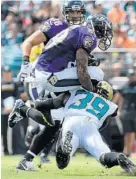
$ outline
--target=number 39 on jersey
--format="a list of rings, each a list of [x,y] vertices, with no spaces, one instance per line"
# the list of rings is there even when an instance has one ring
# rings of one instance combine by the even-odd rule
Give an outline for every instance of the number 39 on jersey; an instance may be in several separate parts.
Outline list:
[[[83,90],[77,90],[75,94],[68,107],[68,109],[72,109],[77,111],[77,115],[79,111],[80,115],[82,113],[86,114],[88,116],[93,116],[99,120],[103,119],[103,120],[110,115],[114,113],[117,108],[117,105],[116,105],[110,101],[105,99],[97,94],[92,92],[90,92]]]

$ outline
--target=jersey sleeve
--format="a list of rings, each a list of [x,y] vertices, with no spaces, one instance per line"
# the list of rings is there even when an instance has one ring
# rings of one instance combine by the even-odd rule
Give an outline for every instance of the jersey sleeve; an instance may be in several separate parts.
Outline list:
[[[51,20],[47,20],[41,25],[40,29],[42,33],[46,36],[46,38],[50,39],[52,37],[50,37],[52,32],[53,26],[50,21]]]
[[[79,36],[79,47],[82,48],[89,54],[96,48],[97,44],[96,37],[95,38],[94,34],[89,33],[85,31],[86,32],[83,31]]]
[[[67,28],[67,23],[64,21],[56,18],[52,18],[47,20],[43,23],[43,24],[40,29],[46,37],[47,39],[48,37],[48,40],[53,37],[58,33],[63,30]]]

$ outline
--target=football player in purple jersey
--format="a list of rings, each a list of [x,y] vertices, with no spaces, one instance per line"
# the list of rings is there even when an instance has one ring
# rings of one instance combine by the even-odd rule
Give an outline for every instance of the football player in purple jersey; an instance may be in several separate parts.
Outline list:
[[[25,72],[27,72],[26,68],[27,69],[28,69],[27,66],[29,66],[29,56],[32,46],[37,45],[36,43],[36,39],[40,41],[40,37],[41,39],[43,38],[47,40],[44,40],[45,44],[47,43],[49,39],[48,36],[51,38],[56,30],[51,31],[51,30],[53,27],[53,25],[50,29],[50,25],[54,23],[54,27],[58,25],[58,34],[59,32],[59,27],[61,30],[60,26],[63,27],[62,30],[66,28],[63,28],[67,25],[64,20],[62,24],[60,19],[49,19],[48,22],[46,21],[43,26],[41,30],[35,33],[29,38],[25,41],[23,47],[25,50],[23,51],[24,57],[24,63],[23,67],[25,67],[27,67],[22,69],[22,71],[20,74],[21,78],[26,76],[24,72],[24,76],[22,75],[24,71],[23,69],[25,69]],[[97,23],[95,24],[94,22],[96,17],[94,15],[94,20],[93,18],[88,20],[88,28],[93,21],[94,26],[90,28],[92,33],[88,35],[87,36],[82,38],[78,45],[83,47],[86,48],[81,50],[81,51],[78,56],[80,56],[80,53],[82,53],[82,51],[83,50],[85,50],[86,53],[89,53],[90,49],[91,49],[95,48],[96,44],[95,33],[94,35],[93,31],[97,30],[97,35],[99,35],[100,41],[103,46],[101,46],[106,48],[107,40],[107,38],[110,42],[111,38],[111,32],[109,29],[109,33],[107,32],[104,33],[108,35],[108,36],[106,39],[105,36],[101,36],[103,35],[99,32],[101,28],[101,26],[98,31],[97,27]],[[81,11],[81,13],[77,12],[77,14],[81,17],[76,19],[75,17],[76,11],[77,6],[76,9],[74,6],[73,10],[69,9],[69,13],[68,14],[68,9],[66,13],[69,24],[69,25],[79,24],[83,22],[84,16],[85,15],[83,15],[85,11]],[[30,149],[25,156],[25,160],[22,160],[21,163],[22,164],[28,169],[26,170],[31,170],[32,168],[28,166],[31,163],[30,161],[34,158],[34,156],[40,152],[41,148],[41,146],[39,146],[40,147],[40,151],[39,148],[35,153],[32,149],[32,147],[30,147]],[[102,79],[103,77],[103,73],[99,73],[99,75],[96,75],[95,77],[95,74],[97,74],[95,67],[92,71],[92,73],[91,78],[92,76],[95,80],[97,78],[98,81]],[[87,30],[85,26],[83,26],[80,34],[82,34],[86,33],[88,29]],[[66,59],[66,63],[74,65],[74,60],[72,59],[73,60],[67,62],[67,60]],[[62,68],[58,63],[58,65],[56,68],[56,69],[53,67],[55,71],[60,70],[59,68]],[[37,145],[38,146],[39,142],[39,135],[36,139]],[[45,132],[46,134],[48,133],[44,131],[41,134],[43,138],[43,134],[45,138]],[[72,19],[71,14],[72,12],[74,17],[73,20],[73,24],[72,23]],[[73,58],[72,53],[69,54],[71,59],[71,57]],[[76,84],[79,85],[79,82],[76,81]],[[82,62],[80,62],[80,66],[82,66]],[[47,45],[51,45],[52,41],[51,42]],[[65,69],[65,63],[63,63],[64,67]],[[99,78],[99,76],[101,74],[102,77]],[[70,44],[71,45],[73,41],[71,41]],[[22,168],[22,170],[25,170],[25,168]],[[40,43],[43,42],[42,39]],[[47,50],[48,48],[50,46],[47,46]],[[89,59],[87,58],[85,61],[86,61]],[[74,74],[78,73],[76,72],[76,70]],[[54,77],[52,78],[54,82]],[[37,66],[41,63],[37,64]],[[50,64],[48,65],[52,68],[50,65]],[[87,89],[85,86],[83,87]],[[110,45],[109,42],[108,45]],[[89,84],[88,82],[87,86]],[[74,27],[73,30],[74,32]],[[42,36],[44,35],[45,37]],[[77,45],[76,43],[75,46]],[[88,62],[87,65],[88,67]],[[70,19],[69,17],[70,15]],[[39,39],[38,37],[39,35]]]
[[[85,15],[86,11],[85,12],[85,7],[84,3],[80,0],[69,0],[65,5],[64,3],[63,12],[65,19],[61,19],[52,17],[44,22],[40,29],[35,32],[30,36],[26,39],[22,45],[23,61],[22,66],[20,72],[18,76],[21,81],[23,81],[25,77],[29,75],[31,71],[31,67],[29,65],[29,58],[32,47],[33,47],[42,43],[44,43],[45,46],[49,40],[60,32],[65,29],[69,26],[71,25],[78,24],[78,25],[84,22],[85,18],[84,19]]]
[[[92,89],[92,80],[98,81],[103,80],[103,73],[101,69],[97,67],[87,66],[89,65],[88,61],[88,57],[91,53],[97,46],[101,49],[104,50],[108,49],[111,44],[112,36],[112,25],[109,20],[105,16],[101,15],[95,15],[89,17],[85,24],[79,25],[74,25],[62,31],[54,37],[49,40],[44,49],[42,53],[39,57],[36,64],[35,69],[35,82],[37,86],[37,89],[45,89],[51,92],[62,92],[75,89],[81,85],[83,87],[89,91],[93,90]],[[69,68],[71,64],[75,64],[76,67]]]

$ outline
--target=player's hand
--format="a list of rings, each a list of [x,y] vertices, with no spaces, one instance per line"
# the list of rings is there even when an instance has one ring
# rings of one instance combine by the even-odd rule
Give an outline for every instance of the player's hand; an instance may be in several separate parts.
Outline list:
[[[91,66],[99,66],[100,64],[100,60],[96,57],[93,55],[91,53],[88,59],[88,65]]]
[[[21,65],[21,69],[17,77],[19,81],[24,82],[26,77],[30,76],[31,72],[32,72],[32,68],[29,62]]]

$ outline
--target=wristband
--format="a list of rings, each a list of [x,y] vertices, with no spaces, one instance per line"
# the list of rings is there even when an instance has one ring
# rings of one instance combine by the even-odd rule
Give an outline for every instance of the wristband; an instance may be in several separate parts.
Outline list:
[[[23,63],[24,65],[29,63],[29,56],[23,56]]]

